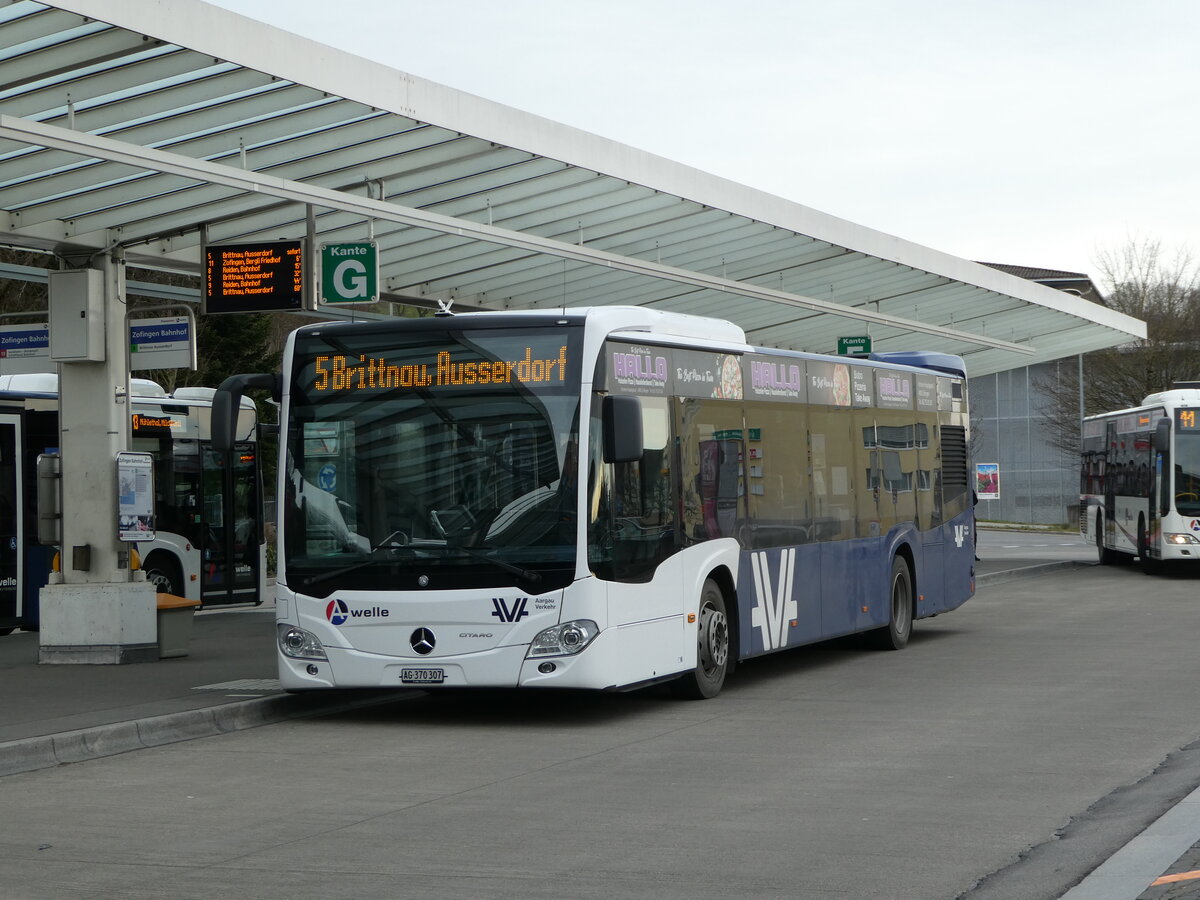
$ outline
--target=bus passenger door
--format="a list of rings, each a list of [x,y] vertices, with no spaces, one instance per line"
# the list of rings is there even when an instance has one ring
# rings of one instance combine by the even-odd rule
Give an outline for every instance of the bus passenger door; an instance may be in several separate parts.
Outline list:
[[[1116,425],[1115,421],[1111,421],[1107,423],[1106,443],[1108,464],[1106,468],[1106,476],[1104,480],[1104,514],[1101,533],[1103,546],[1108,547],[1112,545],[1113,535],[1109,532],[1116,517],[1116,496],[1117,480],[1111,462],[1116,454],[1117,444]]]
[[[204,454],[203,487],[203,529],[201,574],[202,598],[210,602],[257,601],[260,533],[259,529],[256,445],[239,442],[231,453],[233,468],[228,472],[222,454],[210,450]]]
[[[14,627],[24,624],[25,611],[22,601],[23,578],[21,550],[24,542],[21,466],[21,418],[15,415],[0,415],[0,632],[8,632]]]

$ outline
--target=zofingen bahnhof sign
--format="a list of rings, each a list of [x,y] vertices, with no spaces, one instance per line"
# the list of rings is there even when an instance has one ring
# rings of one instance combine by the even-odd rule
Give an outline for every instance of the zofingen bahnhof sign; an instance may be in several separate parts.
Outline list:
[[[207,314],[273,311],[296,311],[304,308],[304,242],[300,240],[205,246],[203,312]]]

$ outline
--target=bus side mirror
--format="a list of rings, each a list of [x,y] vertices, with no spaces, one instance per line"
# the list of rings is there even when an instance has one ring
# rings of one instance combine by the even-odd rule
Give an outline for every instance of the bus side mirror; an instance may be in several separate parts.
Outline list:
[[[1159,502],[1159,516],[1165,516],[1170,512],[1172,496],[1171,491],[1171,476],[1170,453],[1171,419],[1165,417],[1159,419],[1156,424],[1153,440],[1153,447],[1157,454],[1156,467],[1160,493]]]
[[[279,394],[281,385],[280,375],[264,374],[233,375],[223,381],[214,396],[211,414],[212,445],[214,450],[222,453],[232,451],[236,438],[236,427],[242,396],[245,390],[255,388],[271,390],[275,396]]]
[[[1156,425],[1153,440],[1153,447],[1157,452],[1166,453],[1169,451],[1170,442],[1171,418],[1164,417],[1159,419]]]
[[[643,439],[641,403],[637,397],[622,395],[608,395],[603,398],[602,407],[603,452],[605,463],[633,462],[641,459],[643,452]]]

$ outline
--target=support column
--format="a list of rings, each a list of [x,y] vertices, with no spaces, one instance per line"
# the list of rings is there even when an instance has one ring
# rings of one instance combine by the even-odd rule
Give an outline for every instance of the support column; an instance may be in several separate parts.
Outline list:
[[[129,449],[130,420],[129,379],[126,351],[123,257],[105,253],[98,269],[52,273],[50,289],[51,325],[51,357],[59,362],[60,443],[63,504],[61,570],[40,593],[40,662],[55,664],[114,664],[158,660],[155,587],[129,569],[128,545],[118,540],[116,453]]]

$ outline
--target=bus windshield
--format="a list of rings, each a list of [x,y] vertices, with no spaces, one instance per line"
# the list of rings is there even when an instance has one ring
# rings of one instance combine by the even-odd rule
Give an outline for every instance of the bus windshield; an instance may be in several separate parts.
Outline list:
[[[285,577],[292,589],[324,597],[335,589],[478,588],[517,584],[532,592],[566,586],[574,575],[579,391],[578,339],[575,330],[563,326],[515,329],[452,327],[444,320],[427,320],[401,332],[377,327],[319,327],[298,333],[293,355],[282,537]]]
[[[1177,511],[1183,516],[1200,516],[1200,431],[1195,432],[1181,432],[1176,435],[1174,469],[1175,467],[1175,498]]]

